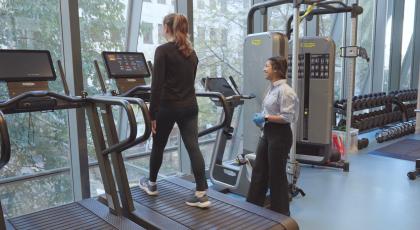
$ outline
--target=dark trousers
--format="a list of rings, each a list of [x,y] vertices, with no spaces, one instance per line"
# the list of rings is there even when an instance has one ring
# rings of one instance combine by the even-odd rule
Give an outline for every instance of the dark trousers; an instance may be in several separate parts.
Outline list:
[[[208,187],[205,175],[205,166],[204,159],[198,145],[198,108],[196,105],[191,107],[181,108],[174,108],[162,107],[160,108],[156,118],[156,133],[153,137],[153,142],[150,160],[150,165],[149,180],[155,182],[157,178],[158,172],[161,166],[163,158],[164,149],[167,143],[169,135],[171,132],[175,123],[178,125],[183,142],[188,152],[191,163],[193,173],[195,178],[197,191],[205,191]]]
[[[287,158],[292,144],[292,132],[289,124],[266,123],[263,130],[263,135],[260,139],[257,147],[255,165],[253,169],[250,187],[248,192],[247,201],[263,207],[268,187],[270,190],[271,208],[272,210],[286,215],[290,215],[289,206],[289,200],[288,183],[286,169]]]

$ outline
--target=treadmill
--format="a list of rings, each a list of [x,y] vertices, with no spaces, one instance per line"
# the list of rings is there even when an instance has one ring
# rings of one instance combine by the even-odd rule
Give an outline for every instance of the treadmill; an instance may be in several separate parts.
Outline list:
[[[85,93],[81,96],[69,96],[69,91],[63,74],[61,74],[66,95],[64,95],[49,91],[48,84],[56,79],[56,76],[51,57],[50,52],[45,50],[0,50],[0,81],[6,82],[10,98],[0,103],[0,124],[1,146],[0,168],[6,165],[10,158],[10,145],[6,123],[2,114],[26,113],[36,111],[52,111],[62,109],[85,109],[88,115],[102,179],[106,195],[112,202],[107,206],[91,198],[16,217],[5,219],[0,204],[0,229],[144,229],[122,215],[114,179],[113,179],[108,156],[116,151],[121,151],[132,146],[138,139],[136,122],[134,112],[130,103],[122,98],[90,97]],[[103,142],[102,130],[96,107],[117,105],[125,111],[129,121],[130,135],[125,139],[115,144],[107,146]],[[144,140],[148,138],[150,131],[150,127],[146,127],[145,132],[140,138]],[[147,110],[146,104],[139,98],[136,102],[132,101]],[[61,63],[58,64],[62,73]]]
[[[171,177],[159,181],[159,196],[148,196],[137,186],[130,188],[126,182],[118,184],[127,186],[119,187],[122,204],[125,210],[125,216],[148,229],[235,229],[239,228],[256,229],[298,229],[297,223],[291,218],[264,208],[249,203],[236,200],[214,190],[208,189],[208,196],[213,205],[207,209],[200,209],[186,205],[185,200],[194,192],[195,184],[177,177]],[[143,53],[133,52],[103,52],[103,58],[109,78],[115,80],[119,92],[112,91],[113,95],[117,96],[140,98],[147,100],[150,96],[150,87],[145,85],[145,77],[151,76],[148,66]],[[197,97],[208,97],[219,102],[223,108],[224,118],[220,123],[199,133],[202,136],[226,127],[228,123],[227,117],[231,117],[225,98],[219,93],[197,93]],[[97,61],[95,61],[95,67],[104,92],[105,92],[105,84]],[[123,159],[114,162],[121,170],[125,170]],[[116,180],[127,181],[127,177],[120,177]],[[110,140],[118,138],[113,136]]]

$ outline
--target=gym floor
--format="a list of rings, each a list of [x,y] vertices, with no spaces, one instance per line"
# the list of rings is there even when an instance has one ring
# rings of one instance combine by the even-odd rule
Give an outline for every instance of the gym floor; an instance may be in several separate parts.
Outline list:
[[[322,168],[316,168],[308,166],[302,166],[301,174],[298,184],[306,193],[306,197],[296,197],[291,204],[292,217],[296,220],[302,230],[331,230],[378,229],[385,230],[390,229],[413,230],[420,229],[420,220],[418,210],[420,210],[420,178],[411,182],[406,176],[407,172],[414,170],[415,162],[368,154],[369,152],[381,147],[394,143],[405,138],[420,139],[420,135],[410,135],[395,140],[377,144],[372,134],[365,134],[358,137],[368,137],[370,142],[367,148],[349,155],[350,167],[350,172],[346,173],[338,169]]]

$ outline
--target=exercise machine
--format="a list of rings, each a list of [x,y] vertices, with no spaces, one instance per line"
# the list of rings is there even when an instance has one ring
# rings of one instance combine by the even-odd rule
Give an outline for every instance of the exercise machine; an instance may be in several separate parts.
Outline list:
[[[232,134],[235,129],[231,126],[232,118],[236,108],[244,104],[245,99],[246,100],[255,98],[255,95],[242,95],[239,90],[233,78],[229,76],[230,83],[224,78],[211,78],[207,77],[202,79],[202,82],[206,91],[222,93],[226,99],[230,116],[226,118],[227,122],[225,128],[218,131],[209,168],[209,176],[212,183],[213,183],[214,189],[227,193],[228,192],[232,192],[246,197],[250,182],[247,177],[246,171],[243,170],[243,166],[246,162],[242,158],[246,156],[241,153],[236,155],[240,158],[232,160],[224,160],[225,149],[228,140],[232,139]]]
[[[335,123],[333,114],[334,82],[335,60],[335,42],[329,38],[313,37],[301,37],[300,44],[298,62],[298,95],[300,103],[300,109],[299,118],[297,123],[296,142],[296,160],[301,163],[341,168],[345,171],[349,171],[349,163],[340,160],[340,156],[333,156],[332,147],[332,128]],[[289,68],[288,79],[291,83],[291,64],[292,56],[289,54]],[[334,157],[339,161],[331,161]],[[290,44],[290,50],[294,44]]]
[[[120,183],[119,192],[125,194],[132,194],[125,197],[122,203],[127,217],[147,228],[158,229],[202,229],[215,228],[224,229],[245,227],[249,228],[280,229],[298,229],[297,223],[291,218],[245,202],[239,202],[219,192],[209,189],[208,196],[213,205],[209,209],[203,210],[187,206],[184,202],[193,192],[195,184],[177,177],[172,177],[158,181],[159,196],[155,197],[149,196],[142,191],[138,186],[129,188],[127,183]],[[129,52],[103,52],[103,58],[109,78],[116,81],[118,92],[114,91],[114,96],[150,98],[150,87],[144,85],[144,77],[151,77],[143,53]],[[199,136],[205,135],[225,127],[230,116],[226,101],[221,93],[205,93],[197,92],[196,95],[200,97],[209,97],[218,101],[224,109],[224,119],[217,125],[200,132]],[[118,154],[119,161],[114,161],[120,170],[124,170],[124,164],[120,154]],[[109,139],[118,138],[108,130]],[[98,70],[98,78],[103,82],[102,74]],[[141,69],[134,75],[131,70],[136,69]],[[116,178],[120,181],[126,181],[128,178]],[[96,61],[94,66],[99,70],[98,62]]]
[[[131,147],[136,140],[137,130],[135,116],[130,103],[123,99],[107,97],[90,97],[85,93],[81,96],[69,96],[69,90],[63,74],[61,74],[66,95],[64,95],[49,91],[48,84],[56,80],[56,75],[49,51],[37,50],[0,50],[0,80],[6,82],[10,98],[0,102],[0,121],[1,149],[0,168],[7,164],[10,158],[10,143],[8,139],[8,133],[3,114],[27,113],[37,111],[51,111],[65,109],[85,109],[88,115],[101,175],[106,195],[109,200],[108,206],[104,205],[96,200],[91,198],[44,210],[3,220],[3,212],[1,218],[0,229],[59,229],[63,228],[92,229],[143,229],[122,215],[115,184],[108,158],[115,151],[121,151]],[[112,105],[121,107],[128,117],[130,135],[125,139],[108,146],[101,142],[101,135],[102,131],[100,121],[97,115],[97,106]],[[151,129],[149,127],[139,139],[147,139]],[[146,108],[145,103],[141,100],[135,100],[137,105]],[[60,70],[62,70],[61,62],[59,64]]]
[[[367,55],[364,49],[355,45],[357,39],[355,31],[357,24],[357,17],[364,10],[356,4],[349,6],[337,1],[311,1],[307,0],[299,1],[284,1],[272,1],[254,5],[250,10],[248,16],[248,38],[254,38],[254,14],[258,9],[266,17],[267,8],[293,2],[294,15],[289,18],[287,26],[287,35],[282,35],[286,38],[280,40],[287,43],[290,38],[289,47],[290,56],[287,51],[279,52],[278,50],[268,51],[254,45],[249,45],[250,51],[246,52],[247,44],[244,53],[245,66],[253,60],[247,56],[256,53],[265,59],[271,56],[278,56],[289,57],[289,81],[300,98],[300,113],[298,122],[294,126],[295,144],[292,148],[290,156],[291,170],[298,174],[298,166],[295,161],[315,165],[338,167],[345,171],[349,171],[349,164],[344,157],[340,162],[331,162],[331,134],[333,118],[333,110],[332,106],[333,94],[335,51],[335,44],[330,38],[308,37],[299,38],[299,22],[304,18],[311,20],[314,15],[344,13],[351,13],[352,19],[352,45],[341,49],[343,57],[350,59],[350,72],[349,93],[353,94],[353,90],[355,58],[361,56],[368,59]],[[253,82],[248,78],[255,78],[255,72],[244,69],[245,87],[253,85],[245,82]],[[299,7],[303,4],[310,5],[306,11],[300,12]],[[255,136],[244,136],[244,143],[248,143],[248,138],[255,139]],[[346,141],[350,140],[350,127],[348,127]],[[259,95],[263,92],[255,88],[254,94]],[[286,47],[286,45],[275,45],[272,47]],[[294,28],[291,30],[291,24],[294,19]],[[294,46],[295,41],[299,41],[299,46]],[[351,121],[351,109],[348,116]],[[291,39],[291,31],[293,31],[293,38]],[[268,42],[275,41],[279,39],[273,39]],[[267,29],[265,24],[263,30]],[[261,61],[257,64],[263,65]]]

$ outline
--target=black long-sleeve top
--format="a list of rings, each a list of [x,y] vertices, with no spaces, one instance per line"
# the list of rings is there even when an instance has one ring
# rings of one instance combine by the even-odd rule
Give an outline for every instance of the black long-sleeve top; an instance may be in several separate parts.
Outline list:
[[[194,50],[189,57],[184,57],[174,42],[168,42],[168,43],[161,45],[156,49],[154,59],[153,78],[152,76],[150,111],[151,119],[155,120],[160,106],[164,106],[174,108],[180,108],[197,105],[194,86],[197,67],[198,63],[198,59]]]

